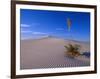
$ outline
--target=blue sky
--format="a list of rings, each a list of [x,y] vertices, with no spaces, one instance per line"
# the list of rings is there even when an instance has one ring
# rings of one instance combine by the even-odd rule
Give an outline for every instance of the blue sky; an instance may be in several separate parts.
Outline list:
[[[25,9],[21,9],[20,12],[20,16],[21,14],[20,18],[21,24],[20,23],[21,33],[21,39],[34,39],[39,38],[50,35],[53,36],[64,39],[69,39],[81,41],[89,41],[90,39],[90,13],[86,12],[77,12],[61,11],[57,11],[41,10],[37,10]],[[69,32],[68,30],[67,19],[70,18],[71,22],[72,22],[71,27]]]

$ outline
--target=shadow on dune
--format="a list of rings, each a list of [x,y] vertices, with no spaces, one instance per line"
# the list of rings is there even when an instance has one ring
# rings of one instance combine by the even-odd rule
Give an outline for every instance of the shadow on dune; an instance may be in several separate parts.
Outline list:
[[[90,52],[83,52],[83,54],[81,55],[83,55],[90,58]]]

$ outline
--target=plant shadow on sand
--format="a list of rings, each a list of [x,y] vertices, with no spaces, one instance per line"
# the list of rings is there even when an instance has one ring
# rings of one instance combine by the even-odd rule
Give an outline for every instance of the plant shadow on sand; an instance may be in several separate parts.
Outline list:
[[[87,57],[90,58],[90,52],[83,52],[82,56],[83,55]]]

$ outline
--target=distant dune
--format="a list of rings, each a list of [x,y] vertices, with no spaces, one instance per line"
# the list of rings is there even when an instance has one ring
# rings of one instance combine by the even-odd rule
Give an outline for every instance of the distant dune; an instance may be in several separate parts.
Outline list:
[[[61,67],[74,67],[85,66],[89,66],[90,64],[90,58],[88,57],[82,56],[84,57],[79,57],[74,59],[67,57],[65,57],[64,52],[67,50],[64,47],[64,46],[70,44],[68,43],[75,44],[79,44],[81,47],[81,53],[86,52],[90,52],[90,48],[89,43],[80,42],[71,40],[65,40],[57,38],[51,37],[47,37],[45,38],[34,40],[35,39],[25,40],[21,40],[21,61],[20,59],[21,63],[20,61],[21,66],[20,64],[21,69],[28,69],[43,68],[54,68],[58,67],[56,68]]]

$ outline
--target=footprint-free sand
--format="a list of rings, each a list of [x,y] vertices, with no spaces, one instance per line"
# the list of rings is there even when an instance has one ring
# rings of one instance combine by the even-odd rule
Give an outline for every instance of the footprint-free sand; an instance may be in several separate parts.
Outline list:
[[[78,67],[89,66],[90,64],[90,58],[85,56],[83,56],[75,58],[66,57],[64,52],[66,51],[65,47],[63,46],[70,44],[68,43],[73,44],[79,44],[81,47],[80,53],[81,51],[81,53],[86,52],[90,52],[90,47],[89,43],[84,42],[80,42],[72,40],[66,40],[52,37],[50,38],[49,36],[48,38],[44,38],[35,40],[33,39],[21,40],[21,45],[20,60],[20,68],[23,69],[31,69],[46,68],[52,68],[67,67]]]

